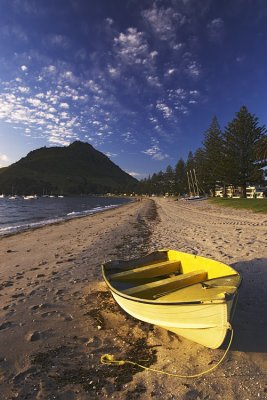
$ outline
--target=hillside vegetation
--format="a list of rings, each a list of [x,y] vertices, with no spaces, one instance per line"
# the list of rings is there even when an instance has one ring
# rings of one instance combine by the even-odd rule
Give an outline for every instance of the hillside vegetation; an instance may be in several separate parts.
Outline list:
[[[111,191],[116,193],[127,190],[131,190],[136,184],[137,180],[125,172],[112,162],[107,156],[93,148],[90,144],[77,141],[66,147],[60,147],[42,148],[32,151],[25,157],[8,167],[0,169],[0,193],[12,194],[30,194],[34,193],[41,194],[59,194],[104,193]]]

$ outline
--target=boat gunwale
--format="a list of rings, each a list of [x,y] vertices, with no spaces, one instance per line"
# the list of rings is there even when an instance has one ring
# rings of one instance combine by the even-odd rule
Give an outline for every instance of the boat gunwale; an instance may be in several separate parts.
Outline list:
[[[239,273],[233,274],[228,276],[233,276],[237,275],[241,278],[239,284],[236,288],[236,291],[234,293],[228,294],[228,296],[223,299],[218,299],[214,298],[214,299],[207,300],[181,301],[170,301],[160,302],[153,299],[145,299],[139,298],[125,294],[116,289],[112,286],[107,278],[105,272],[105,268],[102,264],[102,274],[105,282],[111,291],[120,297],[134,302],[141,303],[157,305],[167,305],[171,306],[180,305],[190,305],[194,304],[205,305],[210,305],[227,303],[231,299],[236,297],[238,291],[237,290],[239,288],[242,279]],[[217,278],[213,278],[205,281],[205,283],[213,280]]]
[[[239,272],[232,267],[219,261],[215,261],[220,263],[230,268],[233,272],[233,274],[227,275],[224,277],[238,276],[239,280],[238,284],[234,293],[229,294],[226,290],[224,292],[228,294],[224,299],[220,299],[216,298],[208,300],[176,301],[163,301],[165,302],[155,301],[158,299],[144,299],[128,295],[123,293],[112,286],[106,274],[106,268],[107,264],[111,264],[116,262],[123,263],[123,260],[111,260],[101,265],[102,271],[102,275],[105,282],[111,291],[120,297],[128,300],[140,303],[159,305],[192,305],[190,304],[208,305],[221,304],[226,303],[230,300],[235,298],[238,294],[238,290],[242,282],[242,277]],[[157,253],[162,253],[166,252],[166,254],[171,250],[164,248],[164,249],[153,251],[144,257],[147,258],[152,256]],[[177,253],[188,255],[195,257],[210,259],[210,258],[202,256],[181,252],[177,250]],[[138,260],[142,260],[142,256],[140,258],[126,261],[128,263],[133,262],[137,262]],[[212,278],[204,281],[203,283],[211,282],[219,278]]]

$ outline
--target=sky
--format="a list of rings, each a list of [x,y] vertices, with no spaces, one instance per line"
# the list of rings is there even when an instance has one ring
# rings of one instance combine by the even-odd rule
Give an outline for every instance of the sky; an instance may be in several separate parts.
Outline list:
[[[127,172],[139,179],[164,169],[169,165],[174,166],[180,158],[186,160],[190,150],[194,152],[202,143],[204,133],[210,125],[212,117],[216,115],[222,130],[243,104],[259,118],[260,125],[267,125],[267,2],[263,0],[53,0],[0,0],[0,167],[7,166],[25,156],[29,151],[45,146],[65,146],[76,140],[87,141]]]

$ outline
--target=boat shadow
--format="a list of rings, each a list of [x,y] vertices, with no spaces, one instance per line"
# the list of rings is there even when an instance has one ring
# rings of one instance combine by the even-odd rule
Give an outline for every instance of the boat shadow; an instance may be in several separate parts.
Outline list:
[[[234,317],[232,323],[234,331],[234,339],[231,348],[234,350],[246,352],[256,352],[267,353],[267,342],[266,338],[267,324],[267,258],[258,258],[244,262],[240,262],[230,265],[233,267],[242,275],[242,283],[239,291],[239,295]]]

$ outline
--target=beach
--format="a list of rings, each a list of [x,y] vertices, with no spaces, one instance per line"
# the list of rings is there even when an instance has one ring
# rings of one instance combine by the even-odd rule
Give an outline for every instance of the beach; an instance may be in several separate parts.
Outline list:
[[[205,200],[192,202],[176,201],[172,198],[153,198],[135,202],[89,216],[47,226],[7,237],[0,238],[0,387],[1,399],[44,399],[77,400],[110,398],[117,399],[199,399],[267,399],[267,342],[265,338],[267,327],[267,217],[263,214],[217,207]],[[141,369],[135,366],[109,366],[101,364],[100,357],[107,353],[113,354],[119,359],[128,359],[166,372],[188,375],[201,372],[213,366],[224,353],[228,341],[219,349],[212,350],[156,327],[134,319],[121,310],[110,294],[101,276],[101,263],[115,259],[132,259],[161,248],[170,248],[215,259],[233,266],[242,276],[243,280],[233,323],[234,338],[230,351],[222,364],[209,374],[195,379],[172,377]]]

